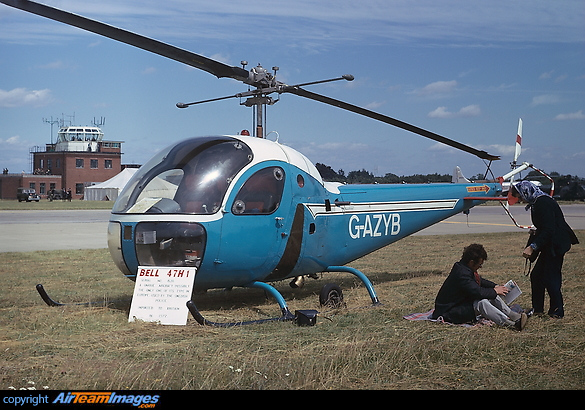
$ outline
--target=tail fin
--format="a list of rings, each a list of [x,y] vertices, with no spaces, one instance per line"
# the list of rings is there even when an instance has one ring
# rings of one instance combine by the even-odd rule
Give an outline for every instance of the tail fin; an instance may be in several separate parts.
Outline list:
[[[521,152],[522,136],[522,120],[523,119],[519,118],[518,129],[516,139],[516,143],[514,159],[514,163],[516,163],[517,159],[519,156]]]
[[[463,176],[462,172],[459,166],[456,166],[453,172],[452,179],[452,183],[470,183],[470,180]]]
[[[522,136],[522,120],[523,119],[519,118],[518,129],[516,138],[515,151],[513,161],[511,165],[513,171],[517,166],[517,160],[520,154],[521,154]],[[510,180],[510,183],[513,183],[514,179],[514,175],[513,174]]]
[[[519,118],[517,134],[516,136],[515,151],[512,163],[510,163],[512,171],[509,175],[510,180],[502,183],[503,189],[503,194],[509,191],[510,186],[514,183],[516,173],[512,172],[518,168],[517,161],[518,158],[521,153],[522,137],[522,120],[523,119]]]

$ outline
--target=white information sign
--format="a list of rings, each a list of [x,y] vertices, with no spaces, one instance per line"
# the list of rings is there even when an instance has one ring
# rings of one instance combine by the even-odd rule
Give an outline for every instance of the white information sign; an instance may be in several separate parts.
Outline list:
[[[186,325],[189,312],[186,303],[191,297],[196,271],[196,267],[150,267],[140,266],[137,273],[135,286],[129,316],[129,322],[139,320],[169,325]]]

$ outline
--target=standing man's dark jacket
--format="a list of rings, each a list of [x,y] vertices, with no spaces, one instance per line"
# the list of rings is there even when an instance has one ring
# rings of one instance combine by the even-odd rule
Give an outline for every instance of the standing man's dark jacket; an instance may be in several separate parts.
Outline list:
[[[489,299],[495,299],[497,294],[494,288],[496,284],[486,279],[480,278],[480,283],[477,282],[473,270],[460,261],[453,265],[453,268],[440,289],[435,300],[435,309],[431,318],[436,319],[442,316],[444,321],[456,324],[470,322],[475,320],[476,316],[473,305],[474,300]]]
[[[531,242],[537,247],[535,248],[544,252],[548,252],[554,257],[558,257],[562,256],[570,249],[572,244],[577,244],[578,240],[576,236],[565,220],[561,209],[556,201],[548,195],[544,195],[537,198],[531,208],[531,217],[533,225],[536,227],[536,235]]]
[[[562,267],[565,253],[570,249],[571,245],[579,242],[575,234],[566,222],[561,209],[556,201],[536,188],[529,181],[521,181],[513,187],[529,204],[527,208],[531,208],[531,217],[533,224],[536,228],[536,232],[529,245],[533,250],[531,254],[527,253],[528,246],[523,253],[534,257],[534,251],[540,252],[538,259],[531,273],[531,292],[532,304],[534,311],[539,313],[544,312],[545,291],[549,293],[550,304],[548,315],[559,318],[564,317],[564,302],[561,289],[562,285]]]

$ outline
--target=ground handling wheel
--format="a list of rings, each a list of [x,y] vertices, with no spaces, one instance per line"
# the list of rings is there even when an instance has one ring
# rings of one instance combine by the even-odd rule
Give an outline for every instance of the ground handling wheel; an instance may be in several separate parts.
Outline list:
[[[326,283],[322,288],[320,292],[319,299],[321,306],[326,306],[332,308],[339,308],[344,305],[342,289],[336,284],[332,283]]]

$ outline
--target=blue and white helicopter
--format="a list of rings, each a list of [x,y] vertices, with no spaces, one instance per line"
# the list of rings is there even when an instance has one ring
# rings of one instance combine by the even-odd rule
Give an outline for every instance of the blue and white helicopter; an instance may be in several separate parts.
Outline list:
[[[238,135],[191,138],[172,144],[142,166],[124,188],[113,207],[108,230],[108,245],[115,264],[129,278],[134,280],[139,266],[196,267],[194,290],[241,287],[262,289],[275,298],[283,314],[275,320],[294,319],[281,293],[269,283],[285,280],[298,284],[306,276],[314,277],[323,272],[346,272],[357,276],[363,283],[374,305],[380,303],[372,284],[365,274],[347,265],[356,259],[484,202],[489,198],[501,197],[502,187],[500,181],[410,185],[406,184],[345,185],[325,182],[313,164],[302,154],[289,147],[265,138],[262,115],[264,106],[274,104],[273,94],[291,93],[375,119],[465,151],[490,162],[498,157],[384,115],[305,90],[302,86],[338,80],[354,80],[350,74],[334,79],[289,86],[276,79],[277,67],[272,74],[259,65],[249,70],[224,64],[152,39],[44,5],[24,0],[0,0],[4,4],[87,30],[187,64],[215,75],[238,80],[251,87],[248,91],[226,97],[186,104],[176,104],[180,109],[199,103],[231,98],[247,98],[243,105],[255,107],[255,136]],[[320,297],[322,303],[342,300],[342,291],[335,285],[327,284]],[[220,326],[233,325],[208,321],[198,311],[194,301],[186,303],[199,324]],[[48,304],[56,304],[39,284],[37,288]]]

